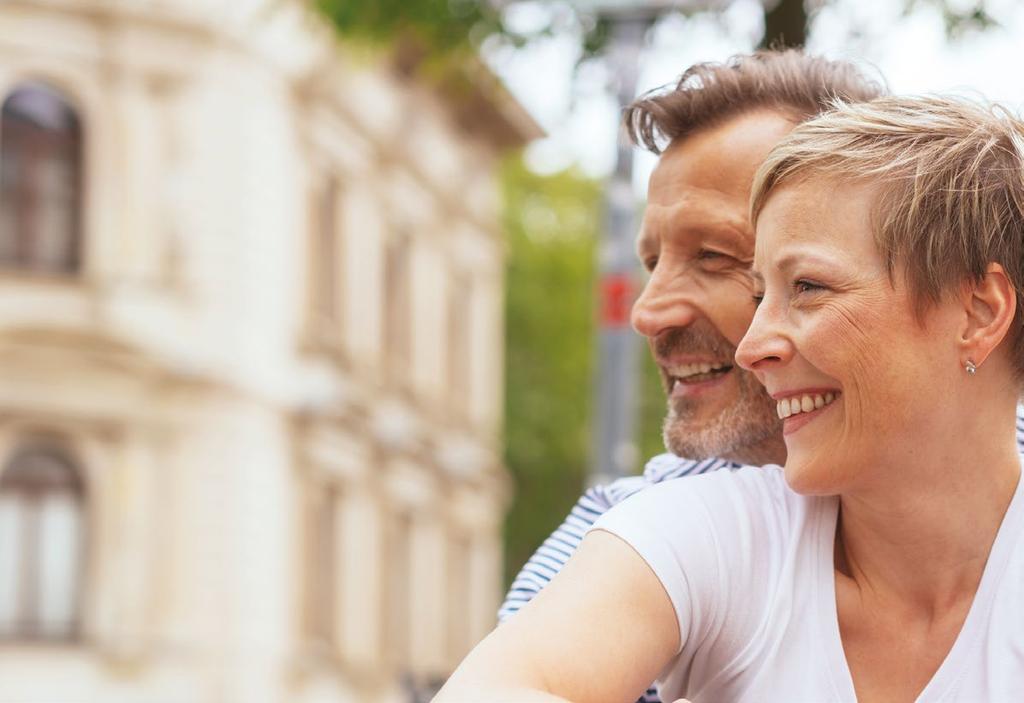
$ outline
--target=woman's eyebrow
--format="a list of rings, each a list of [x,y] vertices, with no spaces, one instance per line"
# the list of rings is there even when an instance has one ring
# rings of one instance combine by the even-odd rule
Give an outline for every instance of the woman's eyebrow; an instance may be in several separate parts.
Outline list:
[[[821,265],[830,268],[835,267],[838,262],[830,257],[811,253],[801,252],[791,252],[782,256],[773,263],[774,267],[784,272],[789,271],[799,263],[808,263]]]

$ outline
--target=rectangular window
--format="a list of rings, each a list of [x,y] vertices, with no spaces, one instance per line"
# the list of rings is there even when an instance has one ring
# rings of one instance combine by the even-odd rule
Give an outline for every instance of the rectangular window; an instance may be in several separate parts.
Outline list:
[[[405,375],[411,356],[411,317],[410,313],[411,299],[411,237],[402,233],[391,236],[387,241],[385,253],[383,283],[384,315],[384,350],[393,371]]]
[[[326,178],[314,193],[312,207],[312,234],[310,268],[311,274],[311,295],[313,312],[316,318],[329,324],[337,324],[340,316],[340,282],[337,276],[341,266],[341,233],[339,227],[339,210],[340,188],[338,179],[333,175]]]
[[[447,365],[448,387],[454,407],[463,412],[467,409],[470,390],[471,359],[470,351],[472,315],[472,283],[469,275],[452,275],[449,286],[447,320]]]
[[[72,628],[75,621],[77,588],[77,575],[81,567],[77,560],[81,553],[76,544],[78,539],[77,520],[77,505],[71,496],[63,494],[53,494],[40,501],[38,516],[38,565],[39,569],[38,618],[40,630],[45,637],[67,638],[74,635]]]
[[[448,543],[449,556],[447,592],[449,597],[448,614],[448,655],[451,662],[458,662],[467,654],[471,645],[471,615],[469,609],[472,603],[471,592],[471,572],[472,542],[468,535],[458,535]]]
[[[309,517],[307,610],[307,629],[312,639],[334,646],[336,642],[336,612],[338,595],[337,572],[337,538],[339,491],[336,487],[318,485],[313,488]]]
[[[412,592],[412,575],[411,570],[413,527],[413,517],[407,512],[402,512],[395,516],[387,557],[389,566],[387,610],[388,616],[388,647],[400,672],[407,672],[411,664],[411,630],[410,625],[413,614],[411,606]]]
[[[10,497],[0,497],[0,635],[7,636],[19,634],[22,617],[19,593],[21,592],[20,582],[23,578],[23,545],[25,541],[24,528],[26,521],[24,515],[26,511],[21,501]]]

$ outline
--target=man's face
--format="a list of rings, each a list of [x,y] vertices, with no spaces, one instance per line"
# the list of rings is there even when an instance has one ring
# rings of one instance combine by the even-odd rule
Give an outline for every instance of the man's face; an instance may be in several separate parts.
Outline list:
[[[755,313],[749,272],[754,250],[754,233],[748,219],[748,200],[754,173],[770,150],[795,124],[774,111],[759,111],[743,115],[674,142],[663,154],[649,182],[648,202],[637,244],[637,253],[650,276],[632,311],[632,324],[648,341],[668,393],[668,413],[663,427],[666,448],[678,455],[696,459],[717,456],[750,463],[782,463],[786,455],[775,405],[752,374],[735,365],[734,354]]]

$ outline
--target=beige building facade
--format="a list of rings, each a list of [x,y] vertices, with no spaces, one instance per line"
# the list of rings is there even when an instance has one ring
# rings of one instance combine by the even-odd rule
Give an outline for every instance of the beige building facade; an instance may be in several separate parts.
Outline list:
[[[511,491],[500,450],[503,398],[503,261],[497,171],[500,151],[537,136],[537,127],[479,65],[424,82],[379,54],[345,48],[325,22],[301,0],[8,0],[0,5],[0,609],[0,703],[310,703],[404,701],[435,684],[492,625],[501,590],[501,526]]]

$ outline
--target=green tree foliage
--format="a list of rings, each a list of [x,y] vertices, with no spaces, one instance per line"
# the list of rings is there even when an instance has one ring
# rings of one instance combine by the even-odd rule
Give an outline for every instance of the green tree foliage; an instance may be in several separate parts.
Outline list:
[[[398,38],[417,43],[426,53],[444,56],[475,50],[484,37],[497,34],[511,35],[502,22],[501,14],[492,3],[481,0],[314,0],[317,7],[332,20],[342,34],[351,38],[379,44],[388,44]]]
[[[504,22],[502,8],[523,0],[313,0],[315,5],[329,17],[344,35],[377,43],[390,43],[399,36],[418,44],[425,53],[436,56],[475,50],[485,38],[497,36],[520,45],[536,37],[550,35],[559,29],[553,26],[538,28],[527,35],[513,31]],[[802,46],[806,40],[809,21],[812,17],[807,0],[769,0],[764,2],[765,30],[760,46]],[[990,0],[900,0],[907,14],[924,5],[936,6],[943,14],[948,34],[952,39],[972,29],[986,29],[999,24],[989,10]],[[585,59],[601,52],[608,38],[608,22],[578,9],[576,13]],[[586,5],[572,0],[532,0],[564,10]],[[563,11],[552,16],[565,16]]]
[[[601,183],[567,172],[545,177],[529,172],[518,159],[509,159],[504,170],[504,228],[507,240],[506,325],[506,439],[505,460],[514,477],[517,492],[506,524],[507,572],[510,578],[563,517],[580,494],[588,464],[594,358],[594,323],[595,249],[602,216]]]
[[[640,461],[645,462],[650,458],[665,451],[662,435],[662,425],[667,409],[666,397],[661,376],[650,354],[645,349],[641,356],[638,372],[640,376],[638,387],[638,424],[636,441],[640,456]]]

